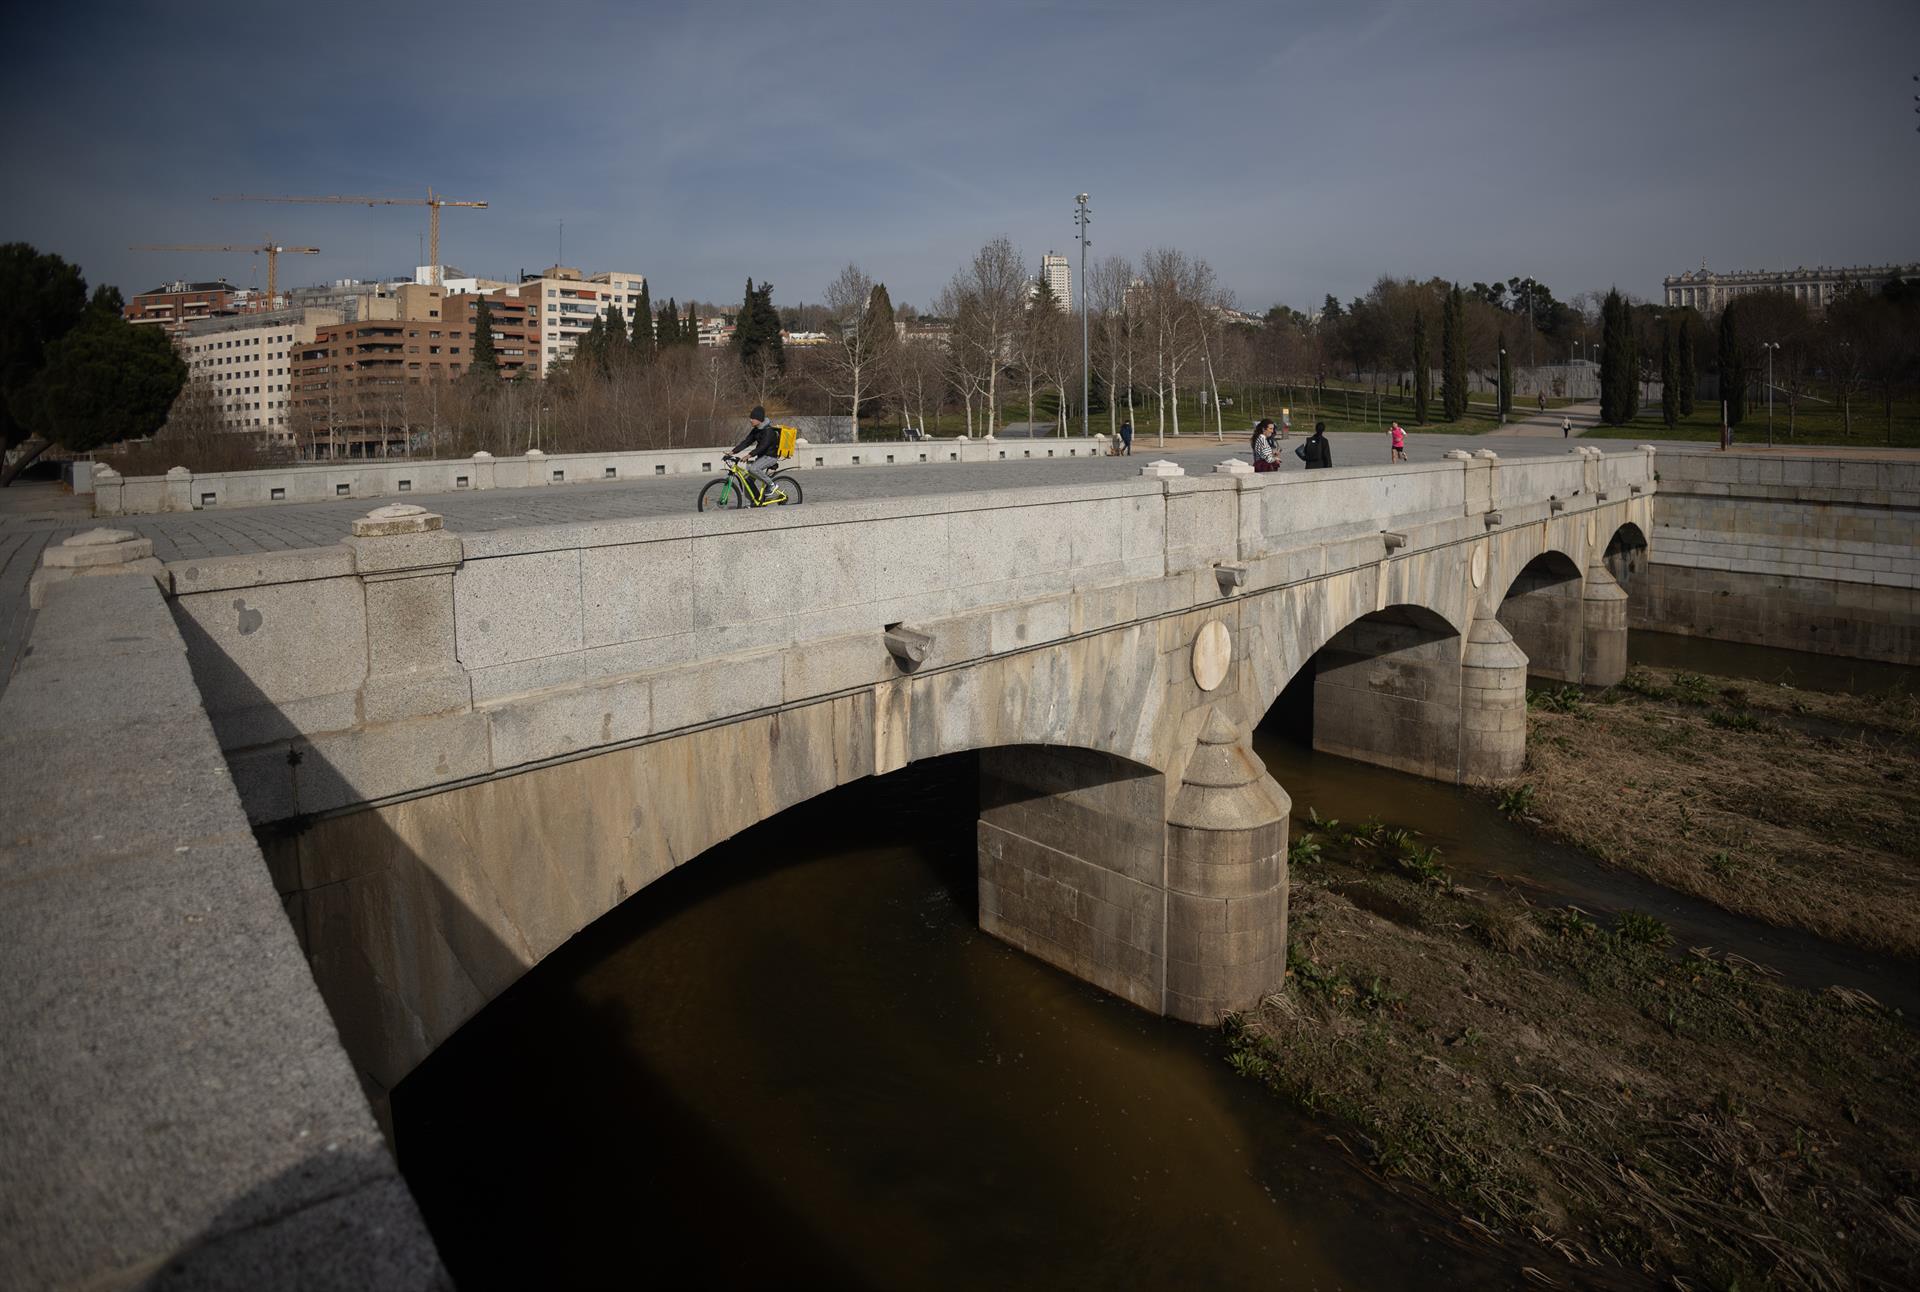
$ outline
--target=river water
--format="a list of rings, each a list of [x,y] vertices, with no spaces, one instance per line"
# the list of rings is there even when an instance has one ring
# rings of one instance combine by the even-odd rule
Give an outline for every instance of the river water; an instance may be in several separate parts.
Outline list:
[[[1468,1240],[1449,1209],[1372,1177],[1335,1138],[1338,1128],[1287,1107],[1227,1068],[1216,1033],[1151,1017],[990,939],[976,930],[973,759],[961,756],[841,789],[744,834],[642,892],[549,958],[439,1049],[393,1095],[399,1162],[461,1287],[748,1285],[898,1288],[1378,1288],[1515,1286],[1523,1260]],[[1534,838],[1464,790],[1301,750],[1263,730],[1256,744],[1302,814],[1381,819],[1426,833],[1461,882],[1523,884],[1539,902],[1657,913],[1685,943],[1738,951],[1810,986],[1844,981],[1916,1014],[1911,970],[1723,913]],[[1707,651],[1669,665],[1720,669]]]

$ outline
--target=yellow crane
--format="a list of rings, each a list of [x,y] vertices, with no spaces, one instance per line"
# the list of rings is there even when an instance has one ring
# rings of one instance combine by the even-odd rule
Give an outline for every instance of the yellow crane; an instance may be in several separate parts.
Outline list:
[[[267,309],[277,306],[277,259],[280,254],[319,254],[320,249],[312,247],[294,247],[269,242],[261,245],[171,244],[145,244],[132,246],[129,250],[156,252],[248,253],[265,255],[267,267]]]
[[[435,278],[435,285],[442,285],[443,272],[440,264],[439,247],[439,228],[440,212],[443,207],[472,208],[487,208],[488,202],[455,200],[437,196],[430,187],[425,198],[398,198],[346,195],[304,196],[256,195],[232,195],[216,197],[215,201],[250,201],[292,203],[340,204],[376,206],[426,206],[430,212],[430,256]]]

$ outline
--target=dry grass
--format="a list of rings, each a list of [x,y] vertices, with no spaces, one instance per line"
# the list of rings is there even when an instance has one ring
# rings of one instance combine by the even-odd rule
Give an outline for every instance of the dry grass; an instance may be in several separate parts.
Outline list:
[[[1682,1287],[1894,1287],[1920,1284],[1920,1039],[1866,1002],[1784,988],[1734,962],[1667,951],[1657,921],[1624,919],[1610,931],[1574,911],[1533,910],[1517,899],[1458,890],[1442,875],[1414,876],[1377,842],[1330,836],[1321,830],[1322,854],[1295,864],[1289,986],[1232,1027],[1235,1067],[1291,1099],[1349,1122],[1355,1146],[1379,1167],[1414,1179],[1459,1203],[1469,1227],[1515,1244],[1538,1278],[1562,1287],[1637,1272]]]
[[[1911,695],[1849,696],[1637,668],[1622,686],[1591,698],[1568,689],[1537,695],[1529,715],[1526,819],[1616,865],[1744,915],[1895,955],[1920,956],[1920,707]]]

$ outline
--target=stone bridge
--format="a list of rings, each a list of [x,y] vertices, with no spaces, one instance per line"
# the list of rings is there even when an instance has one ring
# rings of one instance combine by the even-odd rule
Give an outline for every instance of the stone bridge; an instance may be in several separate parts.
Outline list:
[[[1151,1011],[1209,1023],[1278,987],[1285,962],[1287,796],[1251,752],[1247,735],[1285,691],[1310,709],[1316,747],[1452,782],[1508,777],[1522,766],[1526,675],[1608,684],[1625,670],[1626,581],[1645,564],[1654,454],[1581,449],[1562,458],[1512,461],[1458,452],[1433,465],[1260,476],[1226,473],[455,535],[419,509],[382,509],[336,547],[170,563],[158,572],[209,716],[322,992],[375,1102],[454,1030],[564,941],[642,887],[747,827],[835,786],[939,755],[980,751],[980,921],[987,931]]]

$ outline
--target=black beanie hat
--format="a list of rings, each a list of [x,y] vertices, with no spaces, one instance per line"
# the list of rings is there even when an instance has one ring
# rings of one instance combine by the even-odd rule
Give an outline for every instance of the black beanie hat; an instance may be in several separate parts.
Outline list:
[[[749,415],[750,420],[755,421],[762,421],[766,420],[766,414],[763,406],[755,405]]]

